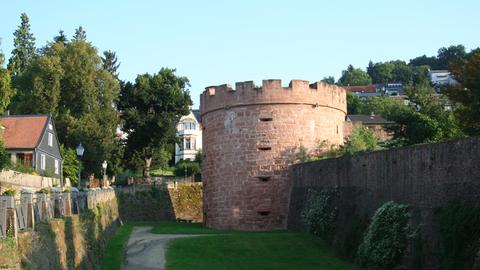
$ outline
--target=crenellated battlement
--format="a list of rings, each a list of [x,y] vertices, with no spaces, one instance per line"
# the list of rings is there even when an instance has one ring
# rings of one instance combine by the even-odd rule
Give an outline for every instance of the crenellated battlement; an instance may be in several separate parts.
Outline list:
[[[282,80],[262,80],[262,87],[257,87],[253,81],[237,82],[234,89],[230,84],[225,84],[206,87],[200,98],[201,102],[200,107],[202,114],[221,109],[229,108],[233,106],[242,106],[260,104],[300,104],[329,107],[343,111],[346,115],[346,93],[344,89],[337,86],[328,84],[321,82],[316,82],[311,84],[305,80],[291,80],[288,87],[282,87]]]

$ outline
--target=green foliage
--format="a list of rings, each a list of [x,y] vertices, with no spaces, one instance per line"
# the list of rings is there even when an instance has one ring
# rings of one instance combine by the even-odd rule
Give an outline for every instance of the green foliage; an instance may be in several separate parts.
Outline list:
[[[118,78],[119,73],[118,72],[118,68],[120,67],[120,63],[118,63],[118,59],[116,53],[112,51],[108,50],[103,52],[102,62],[102,66],[104,70],[108,71],[113,77]]]
[[[26,13],[21,13],[21,23],[17,30],[14,33],[14,49],[12,50],[12,54],[8,64],[8,68],[11,72],[14,77],[20,74],[25,70],[36,55],[35,50],[35,39],[33,35],[30,31],[29,19]]]
[[[22,163],[18,162],[16,163],[10,164],[10,166],[8,166],[8,168],[14,171],[27,174],[31,174],[35,175],[36,173],[35,169],[32,167],[30,166],[26,166]]]
[[[61,145],[60,148],[63,159],[63,176],[70,179],[71,183],[73,186],[77,186],[78,180],[78,174],[79,162],[77,158],[75,150],[70,148],[67,148],[63,145]]]
[[[358,153],[373,151],[379,149],[378,140],[373,131],[372,131],[366,127],[361,126],[354,128],[346,143],[341,147],[341,153],[344,155],[354,155]]]
[[[37,193],[46,194],[52,193],[51,192],[50,188],[43,188],[39,190],[38,189]]]
[[[400,265],[408,243],[408,240],[412,233],[411,228],[409,224],[410,220],[409,206],[396,203],[390,201],[378,208],[374,215],[361,244],[358,249],[358,258],[361,265],[370,269],[397,269]]]
[[[458,202],[451,202],[443,207],[436,209],[435,213],[440,229],[440,234],[442,242],[442,254],[441,254],[443,269],[454,270],[472,269],[477,253],[480,249],[480,206],[469,205]]]
[[[9,105],[11,100],[15,93],[14,90],[11,86],[11,79],[9,71],[7,69],[3,68],[4,60],[4,56],[1,50],[0,51],[0,113],[3,113],[5,110]],[[0,41],[0,46],[1,44],[1,39]]]
[[[327,76],[329,77],[325,77],[320,81],[323,82],[330,84],[335,84],[335,78],[332,76]]]
[[[4,146],[3,140],[0,139],[0,170],[2,170],[5,168],[6,168],[10,167],[11,163],[10,155],[6,150]]]
[[[120,269],[123,262],[123,258],[125,253],[125,247],[131,234],[133,230],[133,226],[129,224],[126,224],[119,228],[115,235],[108,243],[105,256],[102,260],[101,269],[104,270],[115,270]]]
[[[175,165],[174,170],[174,174],[181,177],[190,176],[197,174],[201,172],[201,168],[199,164],[195,161],[185,160],[181,160]]]
[[[203,160],[203,154],[202,150],[200,150],[195,154],[195,158],[194,161],[199,164],[200,169],[202,168]]]
[[[450,65],[451,71],[459,83],[458,85],[451,86],[443,90],[449,99],[456,103],[456,107],[455,114],[463,130],[470,135],[480,135],[480,49],[476,49],[469,53],[469,54],[465,60],[453,63]]]
[[[334,207],[333,202],[332,192],[324,191],[317,191],[309,188],[305,206],[301,213],[302,221],[306,226],[309,232],[313,233],[315,235],[319,236],[325,240],[327,240],[331,238],[334,225],[337,215],[337,209]]]
[[[355,68],[351,65],[349,65],[347,69],[347,70],[342,71],[342,75],[339,80],[338,83],[339,85],[348,86],[358,86],[369,85],[372,83],[372,79],[370,77],[366,72],[358,68]]]
[[[12,189],[8,189],[4,191],[2,195],[7,196],[15,196],[16,192],[16,190]]]
[[[379,62],[374,64],[370,61],[367,68],[367,72],[370,76],[374,84],[400,83],[407,84],[413,84],[428,83],[430,79],[429,78],[428,67],[424,66],[415,66],[407,65],[404,61],[396,60],[397,61]]]
[[[170,198],[169,197],[168,190],[153,188],[151,190],[137,191],[134,193],[121,192],[118,196],[118,203],[121,219],[126,222],[143,221],[153,221],[166,220],[172,218],[173,211]],[[155,212],[151,210],[155,208]]]
[[[125,155],[127,159],[131,160],[136,158],[144,161],[144,175],[148,177],[151,164],[155,154],[172,146],[176,139],[176,126],[181,116],[188,114],[191,101],[189,93],[186,89],[188,85],[188,78],[176,76],[174,69],[163,68],[155,75],[145,74],[137,76],[134,84],[128,83],[122,88],[121,97],[118,107],[122,112],[122,118],[124,122],[123,130],[129,133],[126,144]]]

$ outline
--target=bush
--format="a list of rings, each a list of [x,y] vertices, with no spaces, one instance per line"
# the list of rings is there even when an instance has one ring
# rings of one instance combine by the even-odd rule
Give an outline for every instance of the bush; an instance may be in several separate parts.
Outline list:
[[[16,192],[16,190],[12,189],[8,189],[4,191],[3,194],[5,196],[15,196]]]
[[[440,234],[442,242],[442,263],[445,269],[472,269],[476,255],[480,248],[480,207],[467,205],[457,202],[453,202],[441,208],[435,210],[435,214],[440,226]]]
[[[301,214],[302,220],[307,227],[308,231],[325,239],[329,238],[333,229],[337,214],[337,209],[333,205],[332,192],[324,191],[318,191],[311,189],[308,191],[306,204]]]
[[[181,177],[186,176],[191,176],[191,175],[200,173],[201,171],[200,165],[197,162],[193,161],[185,160],[181,160],[183,161],[178,162],[175,167],[174,170],[174,174]]]
[[[409,224],[410,218],[410,214],[407,205],[398,204],[391,201],[381,206],[375,213],[360,246],[358,250],[358,258],[361,265],[370,269],[398,269],[402,261],[403,256],[408,243],[408,239],[412,232]]]
[[[47,194],[51,193],[51,190],[48,188],[43,188],[39,190],[38,189],[37,193]]]
[[[366,127],[358,127],[353,130],[346,143],[341,148],[341,152],[345,155],[354,155],[358,153],[373,151],[379,149],[378,140],[375,134],[371,130]]]
[[[6,150],[4,146],[4,144],[2,140],[0,140],[0,170],[1,170],[10,166],[10,155]]]

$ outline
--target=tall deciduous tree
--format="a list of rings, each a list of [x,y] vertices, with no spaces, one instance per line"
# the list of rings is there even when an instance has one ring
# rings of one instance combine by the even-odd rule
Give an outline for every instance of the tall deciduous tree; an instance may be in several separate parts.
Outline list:
[[[123,124],[123,130],[128,133],[125,153],[126,157],[130,159],[136,156],[141,158],[144,162],[143,166],[144,176],[149,178],[149,172],[153,157],[159,152],[173,145],[176,139],[176,129],[175,127],[181,116],[188,114],[189,107],[192,103],[188,90],[186,88],[188,85],[188,78],[176,76],[174,69],[163,68],[155,75],[145,74],[137,76],[134,84],[128,83],[123,87],[118,107],[122,112]]]
[[[467,134],[474,135],[480,135],[480,48],[477,48],[469,53],[465,60],[457,61],[451,64],[451,70],[455,78],[459,84],[448,87],[444,91],[451,100],[457,103],[457,107],[455,113],[463,129]]]
[[[14,49],[12,50],[12,54],[8,64],[8,68],[11,72],[13,76],[16,76],[25,70],[32,61],[35,56],[35,39],[33,35],[30,31],[30,26],[29,19],[26,13],[21,13],[21,23],[18,29],[14,33]]]
[[[1,50],[0,51],[0,113],[3,113],[10,103],[11,99],[14,95],[14,91],[11,87],[11,79],[8,70],[3,67],[4,61],[4,56]],[[1,44],[1,39],[0,41],[0,46]]]
[[[449,65],[457,62],[461,62],[466,59],[467,55],[465,48],[463,45],[452,45],[447,48],[443,47],[438,50],[438,54],[437,57],[439,65],[438,68],[441,69],[449,69]]]
[[[342,71],[342,75],[338,82],[340,85],[347,86],[356,86],[369,85],[373,82],[372,81],[371,77],[364,71],[358,68],[355,68],[351,65],[349,65],[347,69],[347,70]]]

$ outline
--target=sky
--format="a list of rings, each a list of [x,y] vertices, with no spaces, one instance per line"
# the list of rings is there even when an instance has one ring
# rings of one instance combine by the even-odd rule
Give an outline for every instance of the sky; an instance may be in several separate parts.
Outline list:
[[[318,81],[327,76],[334,76],[337,80],[349,64],[365,69],[369,61],[408,60],[421,55],[435,55],[440,47],[462,44],[469,50],[480,46],[480,19],[478,15],[480,4],[478,0],[437,1],[424,0],[378,1],[339,0],[335,1],[278,0],[196,1],[158,1],[85,0],[81,1],[49,0],[2,1],[0,5],[0,47],[8,60],[13,46],[13,33],[20,23],[20,13],[25,12],[30,17],[31,30],[36,38],[37,47],[43,46],[62,29],[70,38],[80,24],[86,31],[88,40],[101,52],[111,50],[116,52],[121,63],[119,70],[121,79],[131,81],[139,74],[158,72],[163,67],[175,68],[178,75],[189,77],[190,91],[195,107],[199,107],[199,94],[208,86],[252,80],[260,86],[263,79],[281,79],[285,86],[292,79]]]

